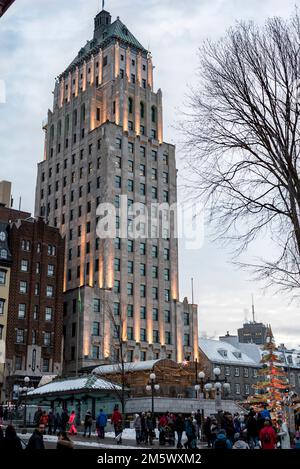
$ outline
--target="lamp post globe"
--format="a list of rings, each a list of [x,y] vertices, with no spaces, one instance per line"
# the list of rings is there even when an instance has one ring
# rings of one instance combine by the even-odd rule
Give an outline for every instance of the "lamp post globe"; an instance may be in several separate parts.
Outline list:
[[[154,387],[154,388],[157,392],[158,390],[159,392],[160,386],[159,384],[155,384]]]
[[[25,385],[29,383],[30,382],[30,378],[28,377],[24,377],[24,381]]]
[[[214,386],[217,391],[218,389],[218,391],[222,388],[222,384],[220,382],[216,382]]]
[[[155,373],[151,373],[150,376],[150,380],[155,381],[156,380],[156,376]]]
[[[213,370],[213,372],[215,376],[219,376],[221,373],[221,371],[219,367],[215,367]]]
[[[146,391],[149,392],[150,392],[152,388],[150,387],[152,386],[148,385],[146,387]]]
[[[198,376],[200,380],[203,380],[205,378],[205,374],[202,370],[201,372],[199,372]]]
[[[207,383],[205,386],[205,389],[206,391],[210,391],[212,388],[212,384],[211,383]]]
[[[228,383],[224,383],[224,385],[223,386],[225,391],[229,392],[230,390],[230,384]]]
[[[195,385],[195,390],[198,392],[200,389],[200,385],[198,384]]]

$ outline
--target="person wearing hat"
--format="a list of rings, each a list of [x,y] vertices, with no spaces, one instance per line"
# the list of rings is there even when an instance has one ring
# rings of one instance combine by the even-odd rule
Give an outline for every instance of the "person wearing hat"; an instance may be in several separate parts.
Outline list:
[[[245,438],[244,433],[235,433],[234,436],[234,440],[235,442],[232,448],[233,449],[239,449],[237,450],[246,449],[250,449],[249,445],[248,444],[245,440]]]
[[[87,411],[85,418],[84,425],[84,435],[83,435],[85,438],[88,431],[88,435],[89,439],[91,437],[91,433],[93,421],[92,416],[90,411]]]

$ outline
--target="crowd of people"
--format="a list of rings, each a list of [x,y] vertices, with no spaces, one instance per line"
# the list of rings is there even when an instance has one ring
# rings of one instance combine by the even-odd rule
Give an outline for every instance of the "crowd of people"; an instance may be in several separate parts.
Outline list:
[[[153,445],[156,438],[160,446],[168,445],[180,449],[196,449],[200,440],[202,445],[205,441],[208,448],[219,449],[288,449],[292,448],[300,449],[300,430],[296,431],[294,435],[290,434],[282,415],[278,415],[276,421],[273,420],[266,405],[262,411],[256,412],[252,407],[248,413],[234,414],[227,412],[219,413],[217,419],[214,414],[203,419],[200,410],[187,416],[167,412],[157,417],[152,415],[150,411],[136,414],[133,423],[137,446],[144,445]],[[45,449],[44,440],[44,434],[57,435],[57,450],[74,449],[74,443],[70,437],[77,435],[76,420],[76,414],[73,409],[69,415],[66,410],[54,413],[50,410],[48,413],[39,407],[34,416],[35,429],[26,445],[26,449]],[[0,449],[19,450],[24,447],[13,426],[8,424],[4,432],[0,424]],[[118,406],[116,404],[110,420],[114,428],[116,444],[121,444],[124,425],[124,420]],[[95,421],[96,433],[99,439],[105,439],[105,431],[109,418],[101,408]],[[94,423],[91,411],[87,411],[83,422],[84,428],[83,437],[91,437]],[[0,411],[1,424],[3,424],[3,415]]]

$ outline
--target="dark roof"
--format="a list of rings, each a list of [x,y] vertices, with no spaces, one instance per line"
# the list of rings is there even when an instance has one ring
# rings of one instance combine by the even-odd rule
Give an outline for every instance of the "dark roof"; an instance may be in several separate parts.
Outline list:
[[[98,50],[104,47],[112,41],[117,40],[138,50],[145,54],[148,52],[121,21],[118,17],[113,23],[107,26],[103,33],[103,36],[104,37],[87,41],[86,45],[81,49],[76,57],[62,75],[66,74],[70,69],[78,63],[85,59],[88,55],[97,53]]]

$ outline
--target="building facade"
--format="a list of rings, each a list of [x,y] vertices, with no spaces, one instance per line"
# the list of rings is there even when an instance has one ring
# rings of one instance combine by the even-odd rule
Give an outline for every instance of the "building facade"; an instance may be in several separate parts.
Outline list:
[[[238,329],[238,334],[239,342],[244,343],[253,343],[259,345],[263,345],[266,343],[266,339],[268,330],[268,327],[262,323],[257,322],[253,321],[254,322],[248,322],[243,324],[243,327]]]
[[[178,269],[178,245],[176,235],[176,215],[167,209],[177,202],[177,176],[174,146],[163,142],[162,93],[154,91],[152,58],[150,54],[137,40],[119,18],[111,24],[111,14],[102,10],[95,18],[94,37],[80,51],[69,67],[60,75],[55,86],[53,110],[48,112],[48,121],[45,127],[45,160],[39,164],[36,193],[36,216],[44,216],[50,224],[59,228],[66,241],[64,290],[65,294],[65,363],[67,372],[75,371],[75,360],[80,369],[118,359],[120,340],[129,361],[169,358],[178,361],[196,358],[198,353],[197,306],[179,300]],[[106,237],[99,229],[105,227],[107,216],[113,229]],[[166,222],[163,227],[158,224],[162,219]]]
[[[19,385],[24,385],[23,380],[26,375],[30,378],[31,386],[37,385],[43,375],[52,374],[62,374],[63,299],[64,242],[58,230],[45,224],[42,219],[34,220],[33,218],[11,222],[8,229],[11,258],[10,281],[8,295],[8,303],[5,340],[5,368],[4,372],[5,386],[5,400],[16,398]],[[11,216],[12,212],[9,208],[7,216]]]
[[[14,2],[14,0],[0,0],[0,17],[4,15],[4,14],[7,10]]]

